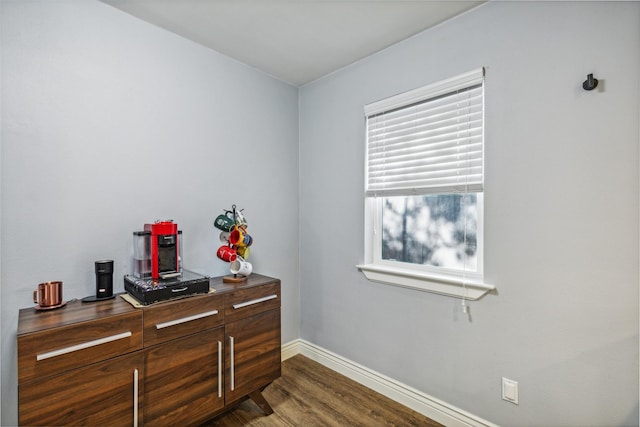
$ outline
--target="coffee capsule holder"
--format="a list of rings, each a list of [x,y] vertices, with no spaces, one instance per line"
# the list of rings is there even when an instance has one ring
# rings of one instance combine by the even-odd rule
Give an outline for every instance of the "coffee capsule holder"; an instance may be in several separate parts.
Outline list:
[[[243,262],[251,266],[247,261],[250,251],[250,247],[253,243],[253,239],[247,232],[248,224],[241,210],[237,209],[235,203],[230,211],[225,209],[225,214],[218,215],[214,221],[214,227],[220,230],[220,240],[224,244],[217,249],[217,257],[221,260],[231,265],[235,262]],[[232,268],[230,268],[231,275],[223,277],[223,283],[238,283],[246,281],[251,272],[251,268],[246,275],[234,273]]]

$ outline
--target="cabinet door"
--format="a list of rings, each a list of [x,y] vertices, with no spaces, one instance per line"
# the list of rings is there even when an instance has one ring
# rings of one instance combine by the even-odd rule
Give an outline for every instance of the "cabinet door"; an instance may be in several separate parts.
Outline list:
[[[227,347],[225,363],[226,371],[225,379],[226,387],[225,400],[226,404],[232,403],[254,391],[259,390],[280,376],[281,370],[280,308],[228,323],[226,327],[226,343]]]
[[[224,335],[223,328],[216,328],[170,341],[145,350],[146,369],[145,373],[144,420],[145,426],[184,426],[192,424],[196,425],[207,419],[215,412],[224,406],[224,393],[222,385],[223,365],[223,343]]]
[[[143,356],[140,352],[65,372],[62,374],[22,383],[19,387],[19,425],[94,426],[104,425],[115,426],[130,426],[142,425],[142,405]]]

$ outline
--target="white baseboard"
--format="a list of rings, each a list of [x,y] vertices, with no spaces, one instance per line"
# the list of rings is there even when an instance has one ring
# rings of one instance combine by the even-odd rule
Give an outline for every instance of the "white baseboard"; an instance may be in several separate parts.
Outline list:
[[[301,340],[298,339],[282,345],[282,351],[281,356],[282,362],[296,355],[301,353],[300,344]]]
[[[457,427],[497,427],[496,425],[411,387],[311,343],[301,339],[298,339],[282,345],[282,360],[301,354],[355,381],[446,426]]]

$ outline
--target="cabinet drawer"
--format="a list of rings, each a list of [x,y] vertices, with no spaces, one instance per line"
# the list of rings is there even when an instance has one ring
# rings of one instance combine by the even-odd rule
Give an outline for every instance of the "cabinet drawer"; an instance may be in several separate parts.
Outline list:
[[[225,317],[228,322],[256,314],[271,309],[280,307],[281,303],[280,282],[278,281],[272,284],[251,288],[234,291],[225,295]]]
[[[177,338],[220,326],[224,324],[223,296],[214,294],[189,298],[161,304],[157,306],[149,306],[144,309],[144,348]]]
[[[19,372],[18,379],[19,383],[83,366],[134,351],[142,348],[142,316],[140,312],[130,312],[130,313],[84,322],[18,336],[18,356]]]

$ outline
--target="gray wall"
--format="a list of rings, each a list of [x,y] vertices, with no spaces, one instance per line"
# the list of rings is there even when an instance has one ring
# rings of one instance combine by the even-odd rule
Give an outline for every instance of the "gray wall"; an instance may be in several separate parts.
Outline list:
[[[94,260],[108,258],[115,259],[115,291],[123,291],[122,275],[130,270],[132,232],[157,219],[174,219],[184,232],[184,266],[211,275],[228,274],[228,265],[215,257],[219,233],[212,225],[214,217],[234,203],[245,210],[254,243],[250,259],[256,272],[283,279],[283,343],[299,338],[298,289],[298,128],[297,89],[201,46],[143,22],[97,1],[73,0],[37,1],[2,1],[2,107],[1,196],[2,426],[17,423],[16,370],[16,333],[18,308],[32,307],[31,294],[37,283],[48,280],[63,280],[65,299],[81,298],[95,293]]]
[[[638,157],[640,110],[640,2],[491,2],[300,89],[300,235],[301,337],[480,417],[505,426],[638,425]],[[367,281],[354,267],[363,261],[364,116],[363,105],[479,67],[486,67],[485,273],[487,281],[497,286],[498,292],[470,305],[471,321],[462,314],[460,300]],[[520,382],[520,405],[501,400],[501,376]],[[584,92],[580,86],[590,72],[602,81],[598,91]]]
[[[130,269],[131,232],[156,219],[173,218],[185,233],[185,266],[212,275],[226,274],[228,266],[215,258],[217,233],[211,225],[214,216],[233,203],[245,209],[256,244],[251,257],[256,271],[283,279],[283,343],[301,337],[481,417],[503,425],[638,425],[638,184],[640,3],[556,3],[492,2],[301,89],[299,122],[297,90],[225,57],[94,1],[1,1],[2,83],[0,293],[2,324],[2,426],[17,423],[15,336],[18,308],[31,307],[31,290],[42,280],[64,280],[67,300],[94,293],[93,260],[115,258],[117,278]],[[471,305],[471,322],[462,315],[459,300],[366,281],[354,266],[363,261],[363,232],[364,104],[479,67],[486,66],[486,117],[485,268],[487,278],[499,291]],[[520,406],[500,400],[501,376],[520,381]],[[591,71],[601,80],[601,90],[583,93],[581,83]],[[301,287],[301,318],[298,305],[298,273]]]

